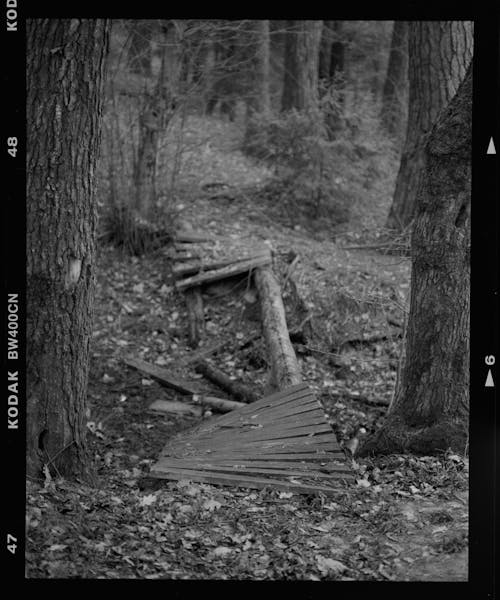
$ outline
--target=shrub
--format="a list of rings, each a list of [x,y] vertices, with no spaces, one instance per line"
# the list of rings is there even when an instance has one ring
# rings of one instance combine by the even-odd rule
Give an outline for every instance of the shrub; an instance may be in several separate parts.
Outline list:
[[[346,195],[340,190],[332,164],[334,160],[333,153],[334,144],[326,138],[323,120],[320,112],[310,114],[291,111],[277,116],[255,115],[248,126],[253,135],[247,135],[243,147],[245,152],[264,161],[274,168],[275,178],[270,186],[274,193],[276,201],[282,202],[286,210],[293,221],[306,214],[312,218],[326,217],[335,224],[349,220],[349,209]]]

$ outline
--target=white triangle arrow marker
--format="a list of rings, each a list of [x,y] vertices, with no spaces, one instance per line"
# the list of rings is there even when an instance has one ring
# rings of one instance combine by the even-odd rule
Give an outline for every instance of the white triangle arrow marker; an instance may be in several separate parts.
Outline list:
[[[496,151],[493,139],[491,136],[487,151],[487,154],[496,154]]]
[[[491,370],[489,370],[488,373],[485,385],[485,387],[494,387],[494,383],[492,375]]]

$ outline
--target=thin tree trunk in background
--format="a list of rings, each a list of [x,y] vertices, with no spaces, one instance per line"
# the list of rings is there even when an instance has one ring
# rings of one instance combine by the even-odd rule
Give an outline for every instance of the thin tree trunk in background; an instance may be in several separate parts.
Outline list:
[[[318,98],[318,71],[319,49],[322,25],[322,21],[287,21],[288,30],[286,35],[284,69],[284,82],[282,100],[282,111],[287,111],[293,109],[308,112],[317,110]]]
[[[382,126],[389,135],[395,138],[401,138],[408,99],[408,23],[405,21],[395,21],[394,24],[387,73],[383,90],[381,117],[381,122]]]
[[[320,47],[318,72],[319,78],[319,92],[323,99],[322,106],[325,116],[326,129],[329,139],[334,139],[341,128],[342,118],[345,103],[343,74],[344,68],[344,44],[340,38],[342,31],[342,21],[324,21],[323,23]]]
[[[249,147],[252,142],[252,138],[257,134],[265,135],[265,132],[260,130],[254,119],[260,115],[269,115],[271,111],[270,90],[270,29],[268,20],[256,20],[250,22],[250,45],[252,50],[253,75],[251,88],[247,96],[247,116],[245,132],[245,146]]]
[[[255,20],[256,34],[255,71],[255,112],[269,114],[271,108],[270,95],[270,35],[269,20]]]
[[[147,77],[151,76],[151,38],[152,34],[151,27],[151,21],[138,21],[133,23],[130,34],[130,43],[128,52],[130,69],[132,72]]]
[[[135,201],[135,209],[142,216],[146,218],[151,217],[157,201],[157,164],[159,131],[165,130],[173,114],[175,99],[171,97],[166,80],[166,28],[162,29],[164,39],[160,47],[162,48],[161,64],[155,84],[154,89],[150,95],[146,95],[146,104],[142,113],[139,117],[139,140],[137,157],[134,167]]]
[[[88,457],[85,439],[85,415],[94,290],[94,245],[96,226],[95,173],[100,141],[104,62],[107,46],[109,22],[105,20],[45,19],[26,21],[27,50],[27,257],[27,474],[38,479],[45,464],[54,473],[69,477],[88,474]]]
[[[425,168],[419,192],[419,206],[412,237],[412,269],[410,311],[407,329],[406,359],[399,388],[384,425],[361,449],[361,454],[407,452],[430,454],[451,449],[456,452],[465,452],[468,438],[469,396],[470,230],[471,160],[472,128],[472,63],[464,81],[448,108],[441,113],[428,139],[425,149]]]
[[[323,23],[320,44],[318,62],[318,74],[320,81],[328,81],[330,78],[330,72],[331,50],[333,41],[332,39],[333,25],[336,21],[325,20]]]
[[[146,218],[151,216],[152,211],[156,201],[156,164],[158,133],[160,126],[160,109],[158,99],[154,94],[150,99],[143,113],[139,118],[139,142],[137,158],[134,167],[135,199],[135,208],[140,215]]]
[[[464,76],[472,57],[473,43],[473,22],[457,21],[422,21],[409,23],[409,101],[407,131],[392,204],[387,221],[387,228],[401,230],[407,227],[413,219],[416,209],[416,197],[419,186],[419,178],[423,172],[424,150],[424,137],[431,129],[440,110],[445,107],[454,95]]]

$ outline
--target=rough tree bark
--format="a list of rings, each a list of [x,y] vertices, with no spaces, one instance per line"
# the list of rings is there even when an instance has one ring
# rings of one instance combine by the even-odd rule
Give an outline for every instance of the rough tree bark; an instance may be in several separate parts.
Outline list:
[[[419,206],[412,237],[412,272],[410,310],[406,343],[406,358],[399,387],[385,423],[373,437],[368,439],[359,454],[405,452],[430,454],[451,449],[457,452],[465,452],[468,437],[469,395],[469,325],[470,251],[471,135],[472,100],[472,63],[468,69],[465,79],[448,108],[442,112],[432,130],[425,147],[425,168],[418,199]]]
[[[32,477],[39,477],[45,464],[54,473],[69,477],[87,474],[88,466],[85,438],[85,413],[94,287],[94,243],[96,226],[95,173],[100,140],[104,69],[109,27],[108,20],[45,19],[27,21],[27,316],[27,474]]]
[[[405,107],[408,101],[408,23],[405,21],[395,21],[393,28],[390,53],[386,77],[383,90],[382,101],[382,105],[380,117],[382,126],[389,135],[398,138],[401,136],[406,112]]]
[[[409,23],[408,39],[409,61],[409,99],[407,131],[392,204],[387,221],[388,229],[403,230],[412,222],[415,212],[417,191],[419,187],[419,178],[423,172],[424,151],[423,144],[424,137],[431,129],[440,110],[447,105],[455,93],[465,74],[468,65],[472,57],[473,41],[473,23],[464,21],[422,21]]]
[[[282,99],[282,112],[294,109],[307,112],[317,110],[318,96],[318,71],[319,49],[322,25],[322,21],[313,20],[287,21],[288,30],[286,36],[284,64],[284,81]]]

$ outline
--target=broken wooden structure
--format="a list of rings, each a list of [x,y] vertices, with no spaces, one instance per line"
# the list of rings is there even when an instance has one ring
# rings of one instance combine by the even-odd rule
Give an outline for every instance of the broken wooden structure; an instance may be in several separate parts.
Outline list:
[[[249,488],[269,487],[300,493],[333,493],[353,478],[342,451],[319,403],[307,385],[302,382],[299,365],[289,335],[280,286],[271,268],[271,253],[268,246],[239,252],[234,250],[224,258],[224,250],[210,253],[201,248],[200,235],[190,240],[187,235],[177,246],[178,255],[173,268],[177,290],[186,292],[191,340],[198,336],[203,313],[201,286],[239,275],[253,276],[260,303],[262,325],[271,373],[270,384],[276,392],[259,400],[254,391],[234,381],[199,356],[191,363],[195,369],[237,399],[249,403],[245,404],[210,397],[201,393],[189,383],[180,381],[161,368],[133,359],[126,363],[181,393],[190,394],[196,402],[229,413],[208,420],[188,431],[183,431],[167,443],[149,475],[152,480],[186,480]]]
[[[192,348],[197,347],[204,335],[204,315],[203,300],[201,292],[203,286],[209,286],[215,282],[251,273],[256,267],[271,264],[271,253],[267,246],[248,247],[242,244],[238,244],[233,240],[216,240],[197,233],[177,233],[174,251],[171,255],[173,264],[172,269],[176,289],[184,292],[185,296],[189,323],[189,343]]]
[[[219,417],[210,419],[187,432],[181,432],[166,444],[157,462],[152,468],[149,476],[156,479],[183,480],[249,488],[263,488],[268,486],[276,489],[309,494],[321,492],[327,494],[337,492],[345,482],[352,480],[353,476],[345,461],[345,457],[325,417],[323,409],[307,385],[300,383]]]

